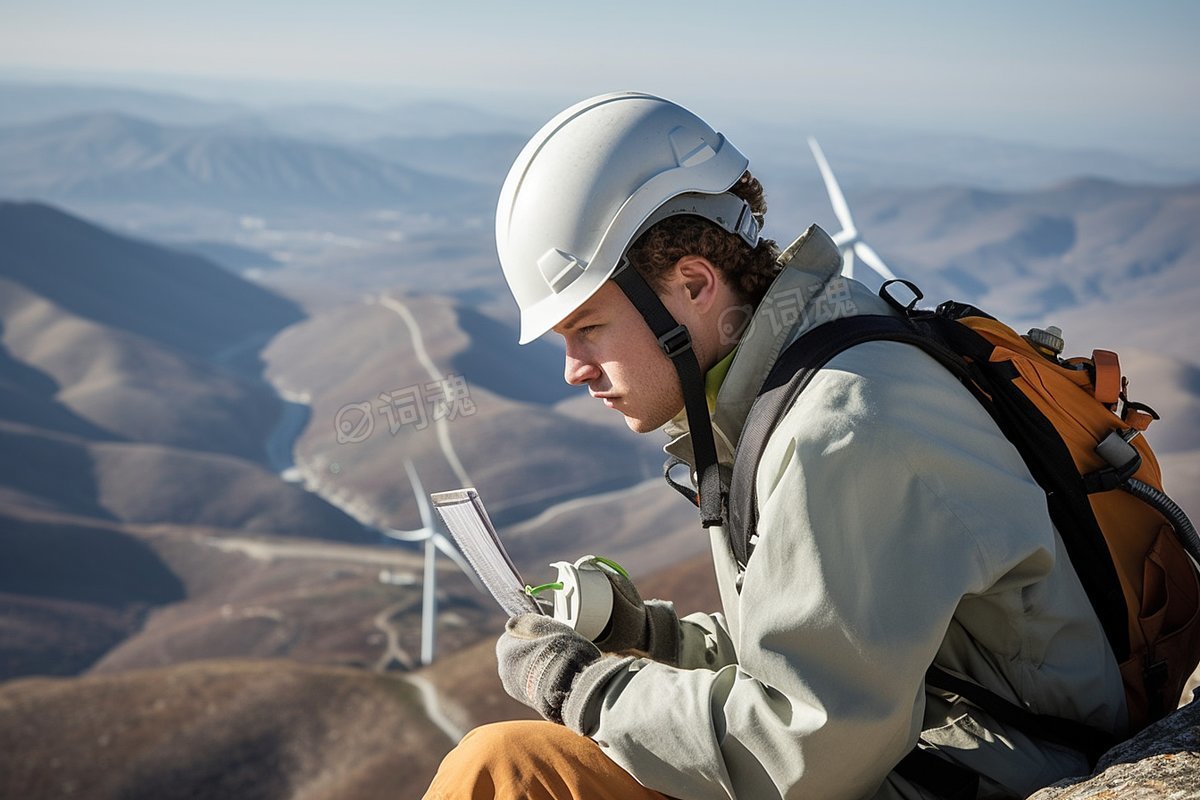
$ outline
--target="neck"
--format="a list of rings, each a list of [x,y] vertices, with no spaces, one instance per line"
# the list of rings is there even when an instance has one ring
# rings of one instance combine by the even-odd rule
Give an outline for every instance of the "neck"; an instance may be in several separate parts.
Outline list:
[[[722,302],[714,303],[704,321],[703,338],[700,352],[703,356],[700,366],[706,372],[736,348],[753,314],[753,308],[727,289],[723,294]]]

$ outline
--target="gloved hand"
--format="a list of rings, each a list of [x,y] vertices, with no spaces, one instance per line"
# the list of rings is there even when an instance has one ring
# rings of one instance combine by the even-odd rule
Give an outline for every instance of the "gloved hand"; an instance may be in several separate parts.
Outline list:
[[[616,653],[634,650],[646,653],[655,660],[672,665],[678,664],[680,643],[679,620],[671,603],[657,600],[644,602],[631,579],[601,559],[598,563],[613,588],[613,606],[608,625],[595,640],[596,647],[605,652]]]
[[[602,655],[595,645],[566,625],[546,616],[530,613],[511,618],[496,645],[500,677],[507,694],[539,712],[546,720],[563,724],[563,708],[575,677],[590,665],[600,660]]]

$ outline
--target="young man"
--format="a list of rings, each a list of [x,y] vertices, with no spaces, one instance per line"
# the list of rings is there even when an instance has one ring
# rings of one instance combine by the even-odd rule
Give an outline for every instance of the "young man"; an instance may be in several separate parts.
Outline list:
[[[814,798],[1021,797],[1062,777],[1089,771],[1081,752],[1034,738],[958,697],[925,685],[930,664],[1032,710],[1120,733],[1127,720],[1117,663],[1049,519],[1043,492],[979,403],[942,366],[914,347],[889,341],[860,344],[835,357],[808,386],[771,434],[755,471],[757,537],[751,557],[740,563],[731,548],[719,505],[748,412],[778,354],[800,334],[838,316],[893,313],[865,286],[842,278],[839,251],[825,233],[813,226],[782,253],[758,235],[766,205],[740,151],[695,115],[661,98],[628,92],[592,98],[564,111],[537,134],[517,159],[502,190],[496,228],[501,264],[520,309],[522,343],[552,330],[566,340],[565,378],[619,412],[637,433],[664,428],[674,438],[666,449],[694,467],[724,611],[678,618],[669,603],[642,600],[628,579],[612,574],[615,605],[608,627],[594,643],[553,619],[531,615],[511,619],[497,649],[504,688],[549,721],[488,726],[473,732],[446,758],[429,797]],[[896,769],[918,743],[934,767]]]

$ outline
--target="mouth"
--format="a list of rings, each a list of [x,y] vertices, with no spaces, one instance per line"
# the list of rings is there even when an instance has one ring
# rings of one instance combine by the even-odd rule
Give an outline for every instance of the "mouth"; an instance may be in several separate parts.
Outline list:
[[[604,393],[593,393],[591,397],[602,401],[607,408],[615,408],[616,403],[619,399],[617,396]]]

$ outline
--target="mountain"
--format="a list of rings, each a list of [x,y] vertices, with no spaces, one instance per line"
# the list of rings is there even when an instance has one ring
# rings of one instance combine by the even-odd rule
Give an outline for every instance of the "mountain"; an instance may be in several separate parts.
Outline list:
[[[1171,187],[1121,184],[1097,179],[1079,179],[1034,192],[1000,192],[947,187],[916,191],[885,190],[848,197],[859,228],[894,271],[919,283],[932,300],[950,297],[977,304],[1002,318],[1024,324],[1053,324],[1061,315],[1090,316],[1100,322],[1073,339],[1073,330],[1063,326],[1070,350],[1097,347],[1119,350],[1122,342],[1167,353],[1196,364],[1196,340],[1187,323],[1200,297],[1200,287],[1195,278],[1200,256],[1200,183]]]
[[[219,360],[244,342],[264,338],[304,316],[296,305],[232,275],[205,260],[113,234],[45,205],[0,202],[0,236],[7,246],[0,258],[0,349],[18,367],[0,383],[0,397],[8,397],[0,417],[91,439],[141,441],[261,458],[262,444],[278,415],[278,401],[264,384],[231,373]]]
[[[361,142],[382,137],[418,137],[440,139],[500,133],[519,134],[536,129],[537,123],[466,104],[443,100],[417,100],[381,106],[368,107],[334,103],[295,104],[261,108],[256,111],[256,118],[278,132],[304,137],[344,142]]]
[[[44,204],[0,201],[0,236],[6,244],[0,259],[0,276],[74,315],[101,325],[155,341],[193,356],[211,357],[256,334],[279,329],[302,318],[303,312],[294,304],[214,266],[210,261],[153,244],[117,235]],[[8,293],[0,303],[11,314],[13,301]]]
[[[165,126],[123,114],[104,112],[0,129],[0,196],[97,203],[190,204],[261,213],[264,209],[289,208],[365,209],[396,208],[439,210],[457,207],[471,199],[476,191],[464,181],[433,176],[337,146],[232,126],[190,127]]]
[[[486,184],[498,196],[501,185],[527,138],[523,133],[469,132],[436,137],[428,136],[412,136],[404,137],[392,135],[365,141],[359,145],[362,149],[390,162],[436,174]]]
[[[280,423],[284,404],[262,377],[256,351],[277,332],[304,317],[298,306],[197,257],[116,235],[43,205],[0,202],[0,342],[0,544],[9,555],[0,574],[0,628],[6,631],[0,675],[40,672],[75,673],[139,631],[149,609],[185,598],[179,575],[188,572],[187,564],[168,566],[138,525],[170,525],[179,535],[218,538],[249,532],[374,543],[377,538],[344,513],[268,469],[267,445]]]
[[[108,86],[0,81],[0,126],[23,125],[58,118],[101,112],[117,112],[165,124],[188,125],[214,124],[247,115],[246,108],[233,103],[211,101],[176,93],[158,92]]]
[[[266,444],[281,418],[282,402],[263,378],[254,353],[278,331],[304,318],[298,306],[201,258],[118,236],[43,205],[0,202],[0,237],[7,243],[0,264],[0,360],[13,366],[0,379],[0,438],[0,494],[39,506],[123,521],[192,523],[346,538],[365,535],[354,521],[266,469]]]
[[[474,485],[481,490],[498,525],[525,518],[558,501],[633,485],[658,472],[661,443],[629,433],[615,413],[585,421],[561,412],[555,405],[565,397],[586,394],[561,384],[561,352],[548,344],[518,349],[515,330],[436,295],[407,296],[393,292],[417,322],[428,357],[444,376],[460,381],[461,403],[443,424]],[[296,457],[311,486],[364,510],[379,523],[401,528],[417,527],[416,506],[401,467],[404,457],[413,460],[430,492],[462,484],[441,452],[438,429],[437,385],[417,356],[412,335],[402,316],[376,297],[370,302],[335,307],[287,330],[267,347],[268,377],[285,390],[311,397],[312,418],[296,445]],[[339,435],[339,425],[353,429],[353,435]]]

